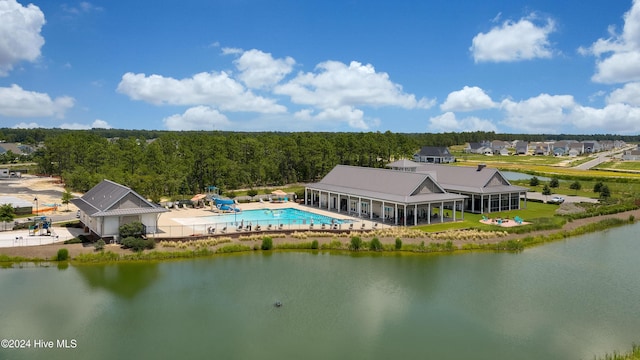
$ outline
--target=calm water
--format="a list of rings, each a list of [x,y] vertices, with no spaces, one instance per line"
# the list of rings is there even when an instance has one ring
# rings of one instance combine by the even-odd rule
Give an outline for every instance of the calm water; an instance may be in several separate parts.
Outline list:
[[[509,171],[500,171],[500,172],[506,179],[510,181],[515,180],[528,180],[534,177],[533,175],[528,174],[519,172]],[[535,176],[541,181],[550,181],[551,179],[552,178],[541,176]]]
[[[639,224],[527,250],[520,254],[482,253],[431,256],[427,255],[383,256],[298,252],[255,253],[186,261],[120,265],[6,269],[0,270],[0,338],[29,339],[76,339],[76,349],[0,349],[0,359],[118,359],[122,358],[309,359],[379,359],[400,358],[465,359],[591,359],[606,352],[629,349],[634,342],[640,342],[640,247]],[[284,302],[282,308],[272,306],[276,300]]]

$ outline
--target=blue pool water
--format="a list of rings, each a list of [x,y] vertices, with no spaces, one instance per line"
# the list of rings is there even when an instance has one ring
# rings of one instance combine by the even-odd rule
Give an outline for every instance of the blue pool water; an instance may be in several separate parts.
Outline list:
[[[281,209],[267,209],[247,210],[235,213],[197,218],[203,223],[220,224],[239,223],[243,221],[246,226],[250,222],[254,225],[278,225],[282,224],[287,225],[292,225],[311,224],[312,220],[315,225],[336,223],[334,224],[339,224],[346,223],[347,221],[298,209],[290,208],[285,208]]]

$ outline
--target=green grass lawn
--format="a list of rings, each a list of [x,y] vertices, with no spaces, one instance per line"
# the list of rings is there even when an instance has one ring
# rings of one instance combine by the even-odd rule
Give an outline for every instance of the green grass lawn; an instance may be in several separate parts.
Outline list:
[[[596,166],[597,169],[607,170],[610,169],[615,170],[640,171],[640,161],[609,161]]]
[[[556,205],[528,201],[526,205],[526,209],[496,212],[483,215],[492,218],[509,218],[513,219],[516,216],[523,218],[525,222],[532,219],[553,217],[558,206]],[[483,214],[464,213],[464,221],[459,221],[441,224],[425,225],[416,226],[415,229],[421,230],[427,232],[438,232],[450,230],[470,228],[472,227],[484,230],[500,230],[501,228],[495,225],[488,225],[480,223]],[[456,219],[460,219],[461,215],[459,211],[456,214]],[[521,208],[525,203],[521,202]]]

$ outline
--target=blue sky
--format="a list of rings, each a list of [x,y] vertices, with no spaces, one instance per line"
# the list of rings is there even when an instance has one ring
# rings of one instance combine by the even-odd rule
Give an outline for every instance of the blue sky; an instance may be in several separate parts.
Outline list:
[[[113,1],[72,2],[0,0],[0,127],[89,129],[106,128],[175,130],[451,132],[484,130],[502,133],[640,134],[640,0],[551,1],[547,0],[474,1],[450,0],[416,1],[307,0]]]

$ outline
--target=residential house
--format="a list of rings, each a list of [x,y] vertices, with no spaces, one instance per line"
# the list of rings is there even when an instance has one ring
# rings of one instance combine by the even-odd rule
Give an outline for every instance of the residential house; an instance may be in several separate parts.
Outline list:
[[[527,155],[528,153],[528,142],[524,141],[517,141],[514,146],[516,155]]]
[[[574,142],[569,144],[569,156],[574,157],[580,155],[584,153],[584,144],[581,142]]]
[[[590,141],[588,142],[583,142],[583,146],[584,146],[583,152],[588,154],[597,152],[601,151],[601,149],[600,144],[596,141]]]
[[[623,155],[622,154],[622,159],[626,161],[639,161],[640,159],[640,150],[638,150],[637,148],[633,150],[629,150],[625,151]]]
[[[417,154],[414,154],[414,161],[418,162],[427,163],[450,163],[455,162],[455,157],[452,155],[447,147],[424,146]]]
[[[493,154],[498,155],[508,155],[509,153],[508,149],[511,145],[511,143],[504,141],[499,140],[495,140],[491,142],[491,147]]]

